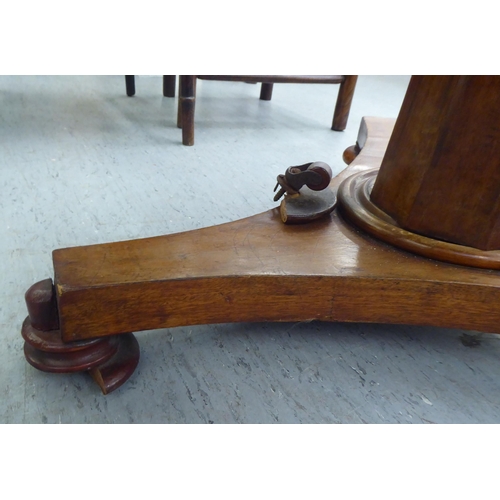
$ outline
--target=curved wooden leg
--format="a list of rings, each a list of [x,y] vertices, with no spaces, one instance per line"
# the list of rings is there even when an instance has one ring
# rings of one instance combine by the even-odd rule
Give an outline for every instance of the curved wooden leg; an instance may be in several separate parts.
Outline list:
[[[346,128],[352,101],[357,81],[357,76],[345,76],[345,80],[340,85],[339,91],[333,118],[332,129],[336,131],[342,131]]]
[[[62,338],[69,342],[116,335],[124,331],[140,331],[200,324],[265,321],[345,321],[428,325],[498,333],[500,313],[488,305],[500,302],[500,277],[484,270],[435,260],[413,254],[371,237],[347,220],[339,210],[307,224],[284,225],[277,208],[242,220],[187,232],[128,241],[54,250],[53,254]],[[371,172],[380,165],[394,121],[377,122],[362,127],[357,141],[362,150],[348,168],[332,179],[329,189],[344,192],[343,206],[350,191],[338,188],[355,174]]]
[[[71,373],[88,371],[99,386],[104,394],[108,394],[122,385],[131,376],[138,364],[140,353],[137,341],[132,334],[118,335],[102,338],[72,342],[63,342],[59,328],[57,307],[53,284],[51,279],[46,279],[33,285],[26,293],[26,301],[29,315],[23,323],[21,332],[25,342],[24,347],[25,359],[34,367],[42,371],[53,373]]]

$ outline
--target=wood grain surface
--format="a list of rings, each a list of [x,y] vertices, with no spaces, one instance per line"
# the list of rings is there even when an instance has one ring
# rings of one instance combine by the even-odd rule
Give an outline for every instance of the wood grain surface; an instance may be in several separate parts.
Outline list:
[[[371,195],[373,203],[390,215],[403,228],[423,235],[484,250],[500,250],[500,127],[498,118],[500,111],[500,76],[417,76],[412,79]]]
[[[443,263],[413,255],[366,236],[348,223],[335,211],[330,217],[302,226],[284,226],[276,209],[249,218],[217,226],[171,235],[113,243],[56,250],[53,255],[62,336],[66,341],[96,337],[131,331],[197,324],[262,321],[297,321],[310,320],[372,322],[443,326],[497,332],[500,315],[493,306],[500,298],[500,280],[497,272]],[[331,183],[332,190],[350,174],[380,166],[382,145],[388,141],[393,122],[366,118],[361,130],[366,132],[362,151],[350,166]],[[372,128],[376,139],[369,141]]]

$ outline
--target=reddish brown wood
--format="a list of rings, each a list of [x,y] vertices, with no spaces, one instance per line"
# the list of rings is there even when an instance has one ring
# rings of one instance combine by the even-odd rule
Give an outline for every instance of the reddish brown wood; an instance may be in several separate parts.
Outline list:
[[[366,236],[334,212],[329,217],[306,225],[288,226],[281,223],[277,209],[232,223],[184,233],[124,242],[56,250],[53,256],[62,335],[66,341],[119,333],[124,331],[153,329],[183,325],[241,321],[299,321],[303,320],[383,322],[443,326],[493,332],[499,332],[500,312],[490,305],[500,299],[500,279],[496,272],[447,264],[416,256]],[[377,152],[388,137],[380,137],[381,130],[390,130],[392,123],[386,121],[373,127],[379,134],[372,142],[368,136],[361,152],[349,168],[332,181],[333,190],[342,180],[357,172],[365,172],[380,165],[382,158]]]
[[[397,247],[419,255],[447,262],[479,268],[500,270],[500,251],[485,251],[471,247],[451,243],[431,238],[415,233],[410,232],[402,228],[389,216],[371,202],[370,193],[377,174],[377,169],[352,176],[344,181],[339,188],[338,194],[339,208],[344,216],[365,232]]]
[[[89,371],[105,395],[121,386],[133,373],[138,363],[140,354],[137,342],[132,334],[99,338],[95,338],[73,342],[64,342],[59,329],[58,312],[52,280],[47,279],[32,285],[25,295],[29,315],[23,323],[21,333],[24,340],[24,352],[26,360],[34,367],[42,371],[54,373],[69,373]]]
[[[444,326],[494,332],[499,332],[500,312],[490,305],[500,299],[500,282],[498,275],[479,270],[439,263],[403,252],[381,242],[369,239],[348,225],[335,212],[330,218],[299,226],[284,226],[273,211],[234,223],[180,234],[131,242],[57,251],[55,255],[62,333],[65,339],[73,340],[129,330],[143,330],[197,324],[260,321],[299,321],[308,320],[381,322]],[[100,267],[97,277],[93,265]]]
[[[182,128],[182,143],[189,146],[194,144],[194,124],[195,102],[196,78],[195,76],[184,75],[180,77],[180,85],[178,111],[178,126]]]
[[[371,195],[373,203],[393,218],[403,229],[430,237],[487,251],[500,249],[500,120],[500,76],[443,76],[423,77],[412,78],[390,142]]]
[[[23,322],[22,329],[22,336],[26,343],[30,344],[34,349],[45,352],[54,353],[63,353],[84,350],[99,343],[101,339],[96,339],[67,343],[63,343],[61,339],[60,333],[58,330],[46,331],[42,331],[35,328],[30,322],[29,317]]]
[[[351,165],[363,149],[363,158],[356,162],[356,166],[365,164],[373,167],[380,164],[381,159],[385,153],[395,125],[395,119],[389,118],[374,118],[366,117],[362,119],[359,129],[356,144],[347,148],[343,154],[343,159],[347,165]],[[367,140],[369,145],[366,148]],[[368,126],[369,128],[369,138],[368,135]]]
[[[25,357],[30,364],[39,370],[54,373],[71,373],[85,371],[102,364],[109,360],[118,350],[119,337],[109,337],[109,339],[103,340],[90,346],[86,349],[68,350],[63,354],[59,352],[42,351],[35,348],[30,344],[27,341],[24,346],[24,351]]]
[[[106,362],[97,366],[92,368],[89,373],[101,389],[102,393],[106,395],[117,389],[127,381],[133,374],[139,362],[140,352],[138,343],[134,335],[129,333],[120,336],[119,339],[118,349],[115,355]]]
[[[22,335],[25,341],[24,349],[26,360],[39,370],[56,373],[68,373],[85,371],[110,359],[117,351],[119,342],[118,337],[111,337],[104,339],[85,340],[80,342],[62,343],[59,330],[47,331],[40,331],[33,327],[29,318],[25,318],[22,328]]]
[[[348,165],[351,164],[360,152],[360,148],[357,143],[355,145],[348,147],[343,153],[343,158],[344,162]]]
[[[345,76],[343,81],[340,85],[339,92],[337,99],[332,125],[332,130],[339,131],[343,131],[346,127],[353,97],[357,81],[357,76]]]
[[[44,331],[57,330],[59,327],[57,306],[52,279],[51,278],[36,283],[29,288],[25,295],[25,300],[27,305],[30,321],[34,328]]]

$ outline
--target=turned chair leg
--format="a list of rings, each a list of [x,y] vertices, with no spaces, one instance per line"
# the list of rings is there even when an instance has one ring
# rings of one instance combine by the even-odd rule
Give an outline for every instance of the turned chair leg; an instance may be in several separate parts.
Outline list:
[[[163,95],[166,97],[175,97],[176,76],[174,75],[164,75],[163,78]]]
[[[342,131],[346,128],[351,105],[357,80],[357,76],[345,76],[345,80],[340,85],[339,91],[335,108],[332,126],[332,130],[338,131]]]
[[[135,76],[133,75],[126,75],[125,78],[126,88],[126,92],[127,96],[134,96],[135,94]]]
[[[182,129],[182,144],[190,146],[194,144],[194,121],[195,103],[196,81],[196,76],[192,75],[184,75],[180,77],[179,95],[178,114],[178,127]]]
[[[273,87],[274,83],[262,83],[261,88],[260,99],[263,100],[270,101],[272,97]]]

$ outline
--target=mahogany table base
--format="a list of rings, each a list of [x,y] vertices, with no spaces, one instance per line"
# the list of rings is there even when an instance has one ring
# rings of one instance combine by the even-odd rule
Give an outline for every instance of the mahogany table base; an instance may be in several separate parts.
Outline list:
[[[105,394],[117,388],[132,374],[139,360],[138,346],[133,336],[126,332],[200,324],[263,321],[302,321],[306,320],[406,324],[457,328],[499,333],[500,313],[496,306],[500,301],[500,276],[497,271],[436,260],[414,254],[373,237],[345,219],[346,203],[339,197],[339,207],[325,218],[303,225],[284,225],[277,209],[227,224],[181,233],[137,240],[56,250],[53,254],[55,277],[34,285],[27,294],[29,317],[23,325],[27,360],[38,369],[56,372],[89,371]],[[353,157],[361,150],[349,167],[332,181],[330,188],[337,192],[340,183],[354,174],[363,175],[379,166],[394,122],[389,120],[364,119]]]

